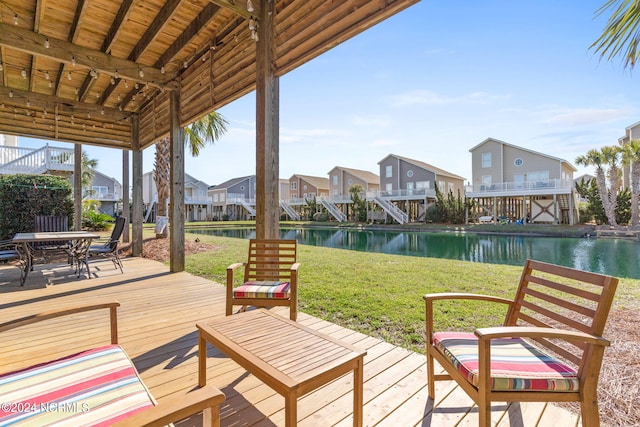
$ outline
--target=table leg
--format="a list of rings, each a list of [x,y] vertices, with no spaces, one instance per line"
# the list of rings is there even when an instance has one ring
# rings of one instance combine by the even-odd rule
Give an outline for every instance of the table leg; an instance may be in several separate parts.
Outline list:
[[[199,387],[204,387],[206,384],[206,368],[207,348],[206,350],[207,343],[201,331],[199,331],[198,340],[198,383]]]
[[[362,356],[357,359],[357,364],[354,370],[354,399],[353,422],[354,427],[362,427],[363,423],[363,358]]]
[[[285,427],[293,427],[297,425],[297,398],[295,394],[291,392],[285,396]]]
[[[22,243],[22,247],[24,254],[25,258],[24,270],[21,276],[21,286],[24,286],[29,271],[31,271],[33,267],[33,258],[30,249],[29,245],[26,243]]]

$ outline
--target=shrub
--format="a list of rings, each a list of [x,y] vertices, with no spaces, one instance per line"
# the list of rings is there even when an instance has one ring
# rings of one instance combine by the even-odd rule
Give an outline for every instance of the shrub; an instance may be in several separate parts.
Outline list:
[[[19,232],[33,232],[35,225],[35,215],[54,215],[67,216],[69,220],[69,226],[72,227],[74,207],[72,197],[72,190],[69,181],[63,177],[48,175],[5,175],[0,177],[0,239],[9,239]]]

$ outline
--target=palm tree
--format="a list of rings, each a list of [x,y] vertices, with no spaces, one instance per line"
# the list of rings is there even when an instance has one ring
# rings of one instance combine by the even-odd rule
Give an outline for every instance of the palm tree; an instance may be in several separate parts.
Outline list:
[[[88,154],[83,150],[81,161],[81,180],[82,188],[86,189],[87,193],[91,193],[91,185],[93,181],[95,174],[95,170],[98,164],[98,159],[89,159]]]
[[[184,142],[190,154],[194,157],[198,156],[207,143],[212,144],[222,136],[226,132],[228,122],[222,115],[216,112],[212,112],[185,128],[185,135]],[[156,148],[153,174],[158,196],[158,207],[157,216],[168,216],[167,208],[167,202],[169,198],[170,192],[169,184],[170,180],[170,165],[171,155],[169,137],[166,137],[156,143]],[[156,234],[156,238],[165,238],[169,235],[166,227],[162,232]]]
[[[617,205],[617,197],[620,186],[619,160],[621,151],[619,146],[606,146],[601,148],[601,151],[603,160],[609,167],[608,175],[609,179],[608,193],[607,193],[609,200],[609,208],[612,219],[613,217],[613,223],[610,219],[609,224],[614,226],[618,225],[615,217],[615,213]]]
[[[583,156],[578,156],[576,159],[576,164],[583,166],[594,166],[596,174],[596,181],[604,209],[607,220],[610,225],[615,225],[615,214],[610,214],[615,211],[610,210],[610,203],[609,192],[607,188],[606,174],[603,165],[607,164],[601,151],[596,149],[591,149]]]
[[[618,55],[622,55],[624,59],[624,66],[633,68],[640,54],[638,49],[640,42],[640,7],[637,0],[608,0],[596,12],[597,17],[609,10],[613,10],[611,14],[601,36],[590,46],[590,49],[594,49],[601,57],[605,57],[609,60]]]
[[[630,166],[631,203],[631,219],[633,227],[637,227],[640,223],[640,213],[638,204],[640,201],[640,140],[631,140],[622,146],[622,155],[623,163]]]

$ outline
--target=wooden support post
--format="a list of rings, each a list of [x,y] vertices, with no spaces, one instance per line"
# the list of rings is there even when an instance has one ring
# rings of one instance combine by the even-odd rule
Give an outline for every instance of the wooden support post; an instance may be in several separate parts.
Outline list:
[[[258,40],[256,44],[256,155],[256,238],[261,239],[279,238],[279,97],[279,79],[275,74],[274,32],[275,2],[262,0],[261,4],[258,25]]]
[[[122,216],[126,218],[127,224],[123,231],[122,238],[122,242],[130,242],[130,233],[129,229],[130,219],[130,215],[129,172],[129,150],[123,150],[122,153]]]
[[[74,216],[73,220],[74,226],[74,230],[78,231],[82,229],[82,144],[74,144],[74,175],[73,179],[74,195]]]
[[[185,259],[184,248],[185,244],[184,229],[184,176],[185,172],[184,153],[184,132],[180,125],[180,113],[179,109],[180,95],[179,91],[171,91],[169,96],[170,100],[170,146],[171,156],[170,179],[171,183],[170,196],[170,272],[179,272],[184,271],[185,265]]]
[[[139,256],[142,254],[143,234],[142,224],[143,220],[143,175],[142,171],[143,167],[143,156],[139,144],[139,131],[138,118],[137,114],[132,114],[131,119],[132,143],[133,152],[132,165],[133,184],[132,197],[133,206],[132,209],[132,256]]]

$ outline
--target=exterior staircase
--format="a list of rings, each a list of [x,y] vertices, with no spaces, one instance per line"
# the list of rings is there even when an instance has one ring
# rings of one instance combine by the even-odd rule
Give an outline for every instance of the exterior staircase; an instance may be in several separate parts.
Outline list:
[[[279,205],[292,220],[300,220],[300,215],[284,200],[280,200]]]
[[[408,214],[407,214],[390,201],[381,197],[377,195],[373,197],[373,201],[377,204],[395,220],[399,223],[403,224],[408,222]]]
[[[332,202],[328,199],[324,197],[319,197],[318,200],[328,211],[337,221],[342,222],[346,221],[347,219],[346,215]]]
[[[70,149],[51,147],[48,144],[44,147],[37,149],[22,147],[0,146],[0,174],[4,175],[23,174],[39,174],[61,172],[73,173],[74,169],[74,150]]]
[[[255,208],[243,198],[237,200],[238,203],[245,208],[250,215],[251,216],[255,216],[256,214]]]

